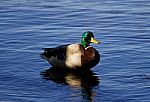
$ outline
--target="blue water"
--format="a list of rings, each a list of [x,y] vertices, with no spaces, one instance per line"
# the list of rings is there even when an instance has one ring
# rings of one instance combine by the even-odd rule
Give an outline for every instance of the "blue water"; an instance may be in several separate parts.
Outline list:
[[[90,101],[95,102],[150,102],[150,0],[81,0],[41,0],[1,0],[0,3],[0,76],[0,102],[86,102]],[[51,65],[40,57],[42,50],[41,48],[48,47],[53,47],[64,44],[79,42],[82,34],[85,31],[92,31],[95,35],[95,37],[101,41],[100,45],[91,45],[98,50],[101,56],[101,60],[99,64],[93,68],[91,72],[87,75],[83,75],[78,73],[63,73],[61,76],[59,72],[51,71]]]

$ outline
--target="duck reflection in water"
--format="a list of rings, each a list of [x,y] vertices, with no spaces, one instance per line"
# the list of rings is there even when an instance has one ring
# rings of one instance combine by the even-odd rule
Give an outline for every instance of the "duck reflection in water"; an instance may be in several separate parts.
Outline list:
[[[55,82],[55,83],[59,83],[64,85],[68,85],[74,87],[81,87],[81,91],[82,93],[83,99],[89,100],[93,100],[92,99],[95,94],[96,93],[92,92],[92,88],[99,85],[99,80],[97,74],[93,73],[93,71],[89,70],[80,71],[76,70],[64,70],[57,68],[52,67],[42,72],[41,73],[42,77],[47,80],[51,80]]]

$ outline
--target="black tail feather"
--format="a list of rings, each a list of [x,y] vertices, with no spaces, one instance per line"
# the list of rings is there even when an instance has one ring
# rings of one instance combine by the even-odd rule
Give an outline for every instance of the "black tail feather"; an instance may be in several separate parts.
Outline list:
[[[43,58],[47,57],[45,58],[50,58],[51,56],[55,56],[61,53],[63,53],[65,56],[66,50],[67,45],[63,45],[53,48],[41,48],[45,51],[40,55],[44,57],[41,58],[45,57]]]

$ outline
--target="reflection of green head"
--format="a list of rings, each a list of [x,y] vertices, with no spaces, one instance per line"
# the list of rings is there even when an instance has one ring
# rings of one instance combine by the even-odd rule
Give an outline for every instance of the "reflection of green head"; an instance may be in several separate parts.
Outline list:
[[[95,39],[93,33],[89,31],[85,32],[84,32],[82,36],[81,43],[81,44],[84,48],[88,47],[90,43],[99,44],[100,42]]]

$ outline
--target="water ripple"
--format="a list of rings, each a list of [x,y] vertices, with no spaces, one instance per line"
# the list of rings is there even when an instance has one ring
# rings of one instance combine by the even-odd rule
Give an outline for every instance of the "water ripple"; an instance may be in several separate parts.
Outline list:
[[[150,31],[149,27],[150,23],[150,4],[149,0],[124,0],[120,1],[112,0],[100,0],[102,1],[94,0],[90,1],[84,0],[71,1],[37,0],[22,0],[24,1],[16,0],[1,0],[0,3],[0,51],[1,52],[0,57],[0,95],[1,93],[0,101],[34,101],[43,102],[51,100],[55,102],[64,101],[73,101],[77,102],[84,101],[100,101],[104,102],[113,101],[119,101],[123,102],[130,101],[134,102],[141,101],[150,101],[149,94],[150,74],[149,76],[150,56],[149,52],[150,50]],[[100,45],[91,44],[101,53],[101,62],[92,70],[98,73],[97,77],[101,79],[99,85],[89,88],[88,86],[93,84],[93,82],[89,80],[82,80],[84,84],[83,87],[76,88],[69,85],[59,84],[55,81],[51,80],[47,80],[40,76],[40,74],[45,68],[47,69],[50,65],[41,59],[39,54],[42,52],[41,48],[48,47],[53,47],[64,44],[80,42],[81,34],[85,31],[90,31],[94,32],[95,37],[101,41]],[[92,82],[89,85],[88,81]]]

